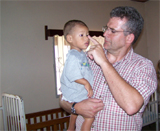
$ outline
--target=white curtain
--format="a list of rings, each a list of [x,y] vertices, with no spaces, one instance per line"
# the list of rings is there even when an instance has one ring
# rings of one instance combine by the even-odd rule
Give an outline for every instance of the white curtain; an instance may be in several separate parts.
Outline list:
[[[53,58],[55,63],[54,66],[56,71],[55,75],[56,79],[56,87],[57,87],[56,89],[57,95],[60,95],[61,93],[59,89],[60,89],[60,79],[63,69],[66,58],[66,54],[68,53],[68,50],[70,50],[70,47],[67,43],[64,38],[64,36],[60,36],[56,35],[57,36],[54,36],[53,40],[54,54],[54,58]]]

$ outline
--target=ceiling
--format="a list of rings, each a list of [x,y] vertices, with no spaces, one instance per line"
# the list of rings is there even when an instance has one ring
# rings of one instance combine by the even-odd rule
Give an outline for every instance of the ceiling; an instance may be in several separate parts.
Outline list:
[[[131,0],[133,1],[142,2],[146,2],[150,0]]]

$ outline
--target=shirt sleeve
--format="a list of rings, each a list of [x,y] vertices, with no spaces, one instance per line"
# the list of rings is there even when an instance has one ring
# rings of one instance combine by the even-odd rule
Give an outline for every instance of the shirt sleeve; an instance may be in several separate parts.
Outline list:
[[[142,63],[144,64],[140,65],[136,72],[135,71],[134,75],[132,86],[136,88],[142,96],[144,100],[144,104],[141,109],[140,112],[143,112],[149,100],[152,93],[154,93],[157,87],[157,79],[155,70],[153,65],[150,61],[148,64],[148,62],[146,63]]]
[[[71,54],[68,58],[65,64],[66,68],[65,66],[65,70],[66,78],[71,82],[75,81],[75,80],[83,78],[81,71],[81,66],[79,61],[79,57],[75,56],[77,55]]]

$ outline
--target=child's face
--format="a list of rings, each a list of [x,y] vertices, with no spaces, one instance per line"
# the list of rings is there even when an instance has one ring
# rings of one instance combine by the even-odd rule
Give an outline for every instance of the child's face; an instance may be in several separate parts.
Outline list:
[[[70,42],[69,40],[71,47],[71,49],[75,49],[79,51],[81,51],[85,49],[87,49],[87,48],[89,45],[89,38],[88,40],[89,31],[87,27],[80,25],[76,25],[72,30],[70,36],[69,34],[70,40]]]

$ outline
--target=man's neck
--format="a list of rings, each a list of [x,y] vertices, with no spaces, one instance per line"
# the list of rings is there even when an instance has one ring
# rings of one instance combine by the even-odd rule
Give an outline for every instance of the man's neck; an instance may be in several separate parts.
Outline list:
[[[113,52],[115,53],[107,51],[107,58],[110,63],[113,64],[123,59],[130,50],[132,48],[128,48],[126,51],[120,52]]]

